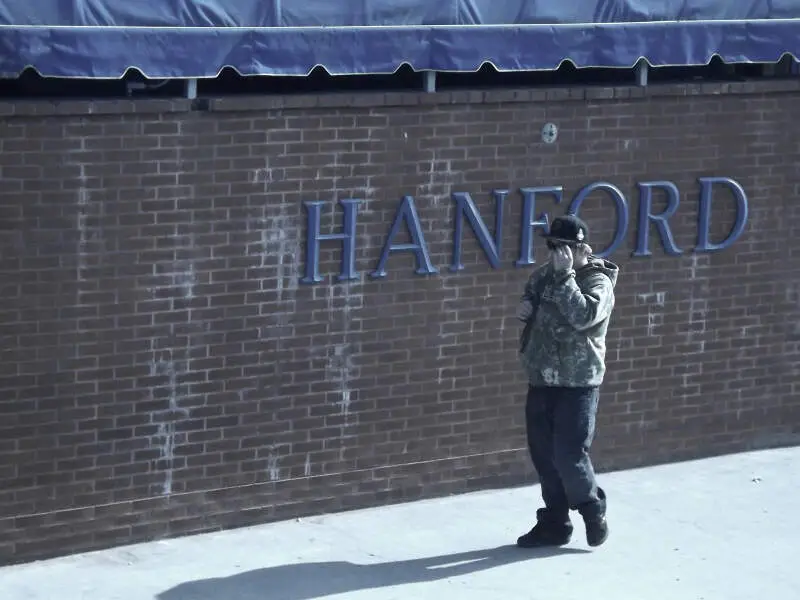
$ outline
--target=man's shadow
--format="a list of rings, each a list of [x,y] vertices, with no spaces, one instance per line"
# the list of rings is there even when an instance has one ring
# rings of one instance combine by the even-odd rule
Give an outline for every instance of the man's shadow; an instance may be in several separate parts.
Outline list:
[[[532,550],[522,550],[513,546],[503,546],[495,548],[409,560],[368,564],[356,564],[344,561],[288,564],[255,570],[227,577],[206,579],[182,583],[159,594],[157,600],[310,600],[353,591],[405,584],[428,582],[459,576],[517,562],[565,554],[588,552],[588,550],[568,548],[551,548]]]

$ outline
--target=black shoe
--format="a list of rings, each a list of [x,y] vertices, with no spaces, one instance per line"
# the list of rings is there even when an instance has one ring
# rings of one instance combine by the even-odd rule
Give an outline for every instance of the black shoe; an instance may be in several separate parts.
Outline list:
[[[606,518],[606,511],[607,503],[605,491],[598,487],[598,502],[581,506],[579,511],[584,520],[586,531],[586,536],[587,542],[590,547],[596,547],[601,545],[607,540],[609,533],[609,529]]]
[[[588,545],[592,547],[596,547],[601,545],[607,540],[609,533],[609,528],[605,516],[598,519],[587,520],[585,523],[586,529],[586,537]]]
[[[568,516],[555,517],[545,509],[539,509],[537,512],[537,524],[526,534],[518,538],[517,543],[518,547],[523,548],[535,548],[566,545],[570,542],[573,531],[573,527]]]

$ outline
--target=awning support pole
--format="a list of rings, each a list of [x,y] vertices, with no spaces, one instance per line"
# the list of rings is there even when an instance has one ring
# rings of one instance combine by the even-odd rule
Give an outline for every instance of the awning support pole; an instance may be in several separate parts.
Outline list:
[[[646,87],[648,84],[649,66],[647,62],[641,59],[636,65],[635,70],[637,85],[641,87]]]
[[[197,99],[197,79],[189,79],[185,81],[185,95],[187,99]]]
[[[424,91],[427,93],[432,93],[436,92],[436,71],[425,71],[424,74]]]

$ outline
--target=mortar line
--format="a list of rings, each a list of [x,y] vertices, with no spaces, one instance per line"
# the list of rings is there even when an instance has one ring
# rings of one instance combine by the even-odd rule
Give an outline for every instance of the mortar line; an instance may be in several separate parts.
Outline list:
[[[440,458],[427,460],[402,463],[384,466],[372,467],[312,475],[277,479],[273,481],[263,481],[238,485],[212,488],[205,490],[195,490],[188,492],[179,492],[173,493],[168,496],[158,495],[85,506],[73,507],[35,513],[29,513],[4,517],[0,517],[0,523],[6,521],[19,518],[27,518],[59,514],[81,510],[102,508],[137,502],[143,502],[151,500],[165,500],[169,502],[178,497],[200,494],[206,494],[229,490],[252,488],[267,485],[274,485],[287,482],[308,480],[347,474],[367,472],[377,469],[390,469],[466,459],[527,451],[526,447],[517,448]]]

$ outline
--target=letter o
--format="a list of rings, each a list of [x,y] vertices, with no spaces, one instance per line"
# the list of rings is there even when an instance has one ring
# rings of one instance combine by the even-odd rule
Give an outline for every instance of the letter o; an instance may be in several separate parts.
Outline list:
[[[602,190],[607,192],[614,201],[616,207],[617,217],[616,231],[613,239],[609,246],[601,252],[594,252],[595,256],[605,258],[613,254],[623,242],[626,235],[629,222],[629,208],[624,195],[620,189],[608,182],[599,181],[588,184],[577,193],[568,208],[568,213],[577,216],[581,206],[588,196],[593,192],[597,190]]]

